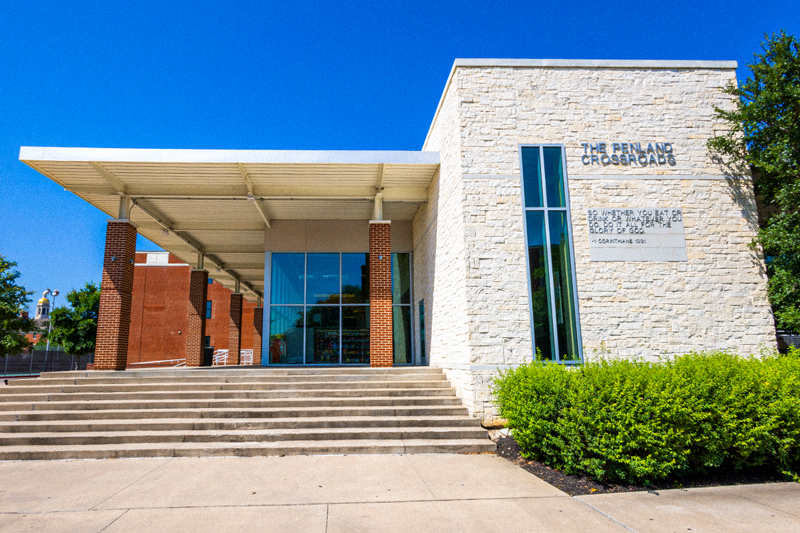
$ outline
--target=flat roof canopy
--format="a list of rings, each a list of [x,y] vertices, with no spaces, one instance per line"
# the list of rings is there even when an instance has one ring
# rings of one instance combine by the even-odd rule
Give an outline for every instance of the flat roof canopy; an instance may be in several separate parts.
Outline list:
[[[388,220],[411,220],[420,204],[427,201],[427,189],[439,166],[439,152],[370,151],[195,150],[21,147],[19,159],[113,218],[119,216],[121,199],[129,199],[130,218],[138,227],[139,233],[189,264],[196,264],[199,252],[203,254],[211,277],[232,289],[237,278],[241,283],[242,291],[249,300],[264,294],[264,232],[274,220],[293,219],[369,220],[372,216],[376,192],[382,192],[384,218]]]

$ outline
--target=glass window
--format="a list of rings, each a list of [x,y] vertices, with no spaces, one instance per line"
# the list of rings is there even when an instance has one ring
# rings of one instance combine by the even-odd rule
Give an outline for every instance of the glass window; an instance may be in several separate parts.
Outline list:
[[[536,349],[541,352],[541,356],[549,360],[554,359],[553,349],[551,341],[552,337],[551,327],[552,323],[551,317],[549,269],[545,240],[544,211],[527,211],[526,215],[528,246],[528,256],[530,275],[530,294],[531,310],[533,321],[533,336]]]
[[[536,355],[548,360],[561,361],[581,361],[581,353],[574,271],[570,232],[567,184],[563,161],[563,148],[556,146],[525,146],[520,148],[524,201],[525,227],[527,239],[532,336]],[[541,190],[546,191],[546,203],[541,201]]]
[[[564,189],[564,183],[562,167],[562,153],[560,148],[556,147],[543,147],[545,173],[547,189],[547,200],[548,208],[561,207],[566,207]]]
[[[269,355],[263,362],[273,364],[368,364],[370,352],[369,317],[369,253],[271,253],[270,302],[265,310],[269,315]],[[399,364],[413,364],[413,353],[411,309],[411,253],[392,254],[392,283],[395,349],[395,361]]]
[[[206,305],[206,313],[205,318],[208,319],[212,318],[212,302],[211,300],[207,300]]]
[[[272,253],[272,261],[271,304],[304,304],[304,298],[305,254],[299,253],[290,253],[284,254]]]
[[[340,338],[340,306],[315,306],[306,308],[306,364],[339,364]]]
[[[346,364],[349,363],[355,363],[368,364],[370,351],[369,314],[369,306],[342,306],[342,362]]]
[[[392,253],[392,296],[393,304],[410,304],[411,300],[411,284],[410,257],[410,253]]]
[[[426,347],[425,324],[425,318],[424,299],[420,300],[418,305],[419,311],[419,320],[420,342],[420,364],[425,366],[426,362]]]
[[[342,270],[342,303],[369,303],[369,254],[360,254],[344,253],[341,256]]]
[[[270,313],[269,356],[269,362],[275,364],[303,364],[303,306],[272,306]]]
[[[551,254],[553,266],[553,279],[555,310],[555,319],[558,341],[560,349],[559,358],[563,360],[579,360],[580,356],[578,348],[577,327],[573,302],[575,297],[571,281],[573,278],[566,211],[548,212],[549,221]]]
[[[541,167],[540,158],[540,150],[536,147],[523,147],[521,150],[523,181],[524,199],[526,207],[542,207]]]
[[[411,306],[400,305],[396,305],[392,307],[393,315],[393,342],[394,364],[413,364],[412,351],[412,341]]]
[[[339,291],[340,272],[339,265],[339,254],[312,254],[307,254],[306,289],[306,304],[340,304]]]

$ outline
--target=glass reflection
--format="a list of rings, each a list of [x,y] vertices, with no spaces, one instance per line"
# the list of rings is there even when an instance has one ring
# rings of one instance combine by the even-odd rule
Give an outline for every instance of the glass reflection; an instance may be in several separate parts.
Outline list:
[[[410,261],[410,253],[393,253],[392,258],[392,300],[394,304],[409,304],[411,296]]]
[[[342,306],[342,363],[355,363],[368,364],[370,351],[369,318],[369,306]]]
[[[269,351],[269,364],[303,364],[303,306],[272,306],[270,312]]]
[[[306,299],[308,304],[336,304],[340,303],[339,296],[339,254],[313,254],[309,253],[307,256],[307,285]]]
[[[303,304],[304,292],[304,282],[305,258],[303,253],[273,253],[271,273],[272,277],[270,302],[273,304]]]
[[[306,364],[339,364],[340,336],[339,320],[340,306],[308,306],[306,312]]]
[[[563,176],[561,147],[543,147],[544,156],[545,178],[547,193],[547,198],[548,208],[559,207],[565,207],[564,181]]]
[[[558,336],[559,354],[561,360],[579,360],[576,314],[574,306],[574,288],[572,282],[572,270],[566,212],[549,212],[551,254],[553,265],[553,276],[555,304],[556,327]]]
[[[554,360],[553,348],[551,340],[552,324],[550,306],[550,285],[548,273],[548,265],[546,249],[544,244],[546,240],[545,236],[544,211],[527,211],[526,216],[530,277],[531,305],[533,320],[534,345],[538,356],[540,351],[543,358],[549,360]]]
[[[369,303],[369,254],[354,254],[346,253],[341,255],[342,273],[342,303]]]
[[[538,147],[522,147],[522,169],[525,207],[543,207],[542,196],[541,175],[540,152]]]
[[[412,357],[411,318],[411,306],[393,306],[393,336],[394,364],[409,364],[413,363]]]

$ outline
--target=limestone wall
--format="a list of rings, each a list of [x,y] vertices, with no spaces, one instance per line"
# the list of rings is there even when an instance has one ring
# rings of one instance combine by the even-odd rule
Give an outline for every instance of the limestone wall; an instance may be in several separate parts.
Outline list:
[[[419,212],[414,222],[415,269],[430,272],[416,283],[417,298],[430,292],[434,332],[430,345],[431,364],[444,367],[475,416],[493,418],[489,382],[496,371],[531,359],[532,350],[519,170],[518,144],[557,143],[565,146],[575,250],[580,320],[586,359],[593,357],[602,345],[611,356],[650,357],[707,348],[732,348],[748,354],[775,343],[762,257],[748,246],[758,228],[750,179],[724,176],[726,170],[711,159],[705,141],[724,126],[714,117],[714,106],[725,107],[731,103],[718,89],[736,76],[732,69],[691,68],[534,68],[530,67],[456,67],[425,147],[441,151],[442,167],[438,182],[432,186],[432,201]],[[688,262],[590,262],[586,213],[588,207],[682,207]],[[672,143],[675,165],[583,165],[584,143],[615,142]],[[439,220],[444,216],[458,219],[434,224],[436,245],[420,233],[438,211]],[[459,303],[456,310],[441,310],[450,301]],[[454,151],[458,158],[458,169],[453,168]]]
[[[468,360],[470,348],[467,315],[467,301],[464,280],[466,276],[466,254],[464,238],[463,185],[460,177],[461,155],[461,140],[458,134],[458,101],[447,98],[439,110],[438,119],[432,126],[427,149],[440,152],[440,170],[430,186],[428,202],[421,205],[413,220],[414,299],[413,310],[417,343],[420,339],[418,310],[419,300],[425,300],[426,346],[427,361],[433,366],[445,367],[449,378],[459,394],[471,406],[471,400],[463,395],[468,391],[469,373],[451,370],[448,365],[462,365]]]

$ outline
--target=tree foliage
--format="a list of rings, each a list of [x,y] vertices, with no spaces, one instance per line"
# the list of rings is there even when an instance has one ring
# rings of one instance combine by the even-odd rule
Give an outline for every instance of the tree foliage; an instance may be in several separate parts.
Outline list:
[[[97,284],[87,283],[83,289],[70,291],[65,297],[71,306],[54,309],[50,314],[52,329],[49,335],[50,343],[61,346],[65,351],[78,357],[94,352],[97,332],[97,322],[100,298],[100,290]]]
[[[800,331],[800,44],[794,36],[782,32],[778,35],[768,36],[762,45],[763,53],[755,55],[755,60],[750,66],[752,74],[739,89],[731,84],[723,90],[737,99],[735,109],[728,111],[717,109],[717,114],[727,122],[729,129],[726,134],[712,138],[709,142],[709,147],[735,165],[749,166],[754,176],[755,191],[759,202],[760,229],[756,242],[761,244],[768,259],[769,295],[778,327]]]
[[[17,284],[17,279],[21,274],[13,269],[17,264],[0,256],[0,357],[17,354],[30,345],[29,341],[25,337],[25,333],[36,330],[35,322],[22,314],[30,302],[29,293],[23,287]]]

